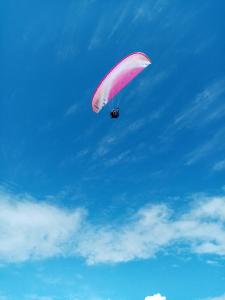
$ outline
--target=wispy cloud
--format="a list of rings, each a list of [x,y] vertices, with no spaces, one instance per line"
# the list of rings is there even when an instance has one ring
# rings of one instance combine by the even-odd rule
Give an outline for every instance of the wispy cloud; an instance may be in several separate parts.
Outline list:
[[[96,158],[105,156],[110,150],[112,145],[116,143],[117,139],[114,135],[108,134],[100,140],[98,144],[95,152],[94,152],[93,156],[94,160]]]
[[[152,21],[158,18],[168,5],[168,1],[162,0],[156,1],[148,1],[150,2],[143,1],[139,1],[137,6],[137,2],[133,1],[129,1],[124,4],[124,3],[117,5],[116,9],[110,9],[110,7],[104,8],[104,12],[99,19],[97,26],[94,30],[88,46],[88,50],[92,50],[107,42],[111,39],[116,37],[117,32],[122,32],[129,22],[129,26],[133,26],[136,23],[140,21]],[[125,38],[129,37],[129,33],[126,29],[126,34]],[[130,37],[132,34],[130,31]],[[114,42],[117,42],[116,38]]]
[[[162,14],[168,5],[170,3],[166,0],[158,0],[156,1],[151,1],[145,2],[147,1],[142,2],[140,6],[138,7],[137,7],[135,15],[133,17],[132,22],[136,22],[144,19],[145,20],[149,21],[149,22],[154,20]]]
[[[32,295],[27,295],[25,298],[25,300],[54,300],[55,298],[51,296],[46,296]]]
[[[66,117],[73,115],[77,112],[78,106],[77,104],[74,104],[70,106],[66,111],[64,115]]]
[[[149,296],[145,297],[145,300],[166,300],[166,297],[161,295],[159,292],[158,294],[152,295],[154,296]]]
[[[220,142],[225,140],[225,129],[223,128],[219,130],[214,134],[213,132],[213,136],[207,140],[207,141],[198,147],[187,155],[187,159],[186,163],[187,165],[191,165],[204,158],[208,155],[209,155],[213,152],[215,153],[224,149],[225,148],[225,144]]]
[[[129,17],[130,10],[132,7],[132,1],[130,1],[125,4],[123,2],[122,5],[117,5],[117,8],[114,10],[110,10],[110,7],[105,8],[105,13],[101,14],[101,18],[100,18],[96,27],[93,33],[88,46],[88,50],[92,50],[109,41],[115,35],[117,31],[121,30],[121,27],[123,30],[123,24],[125,21],[127,17]]]
[[[136,134],[141,130],[142,130],[150,124],[158,119],[160,119],[162,115],[164,112],[165,107],[161,108],[163,109],[156,110],[151,112],[143,118],[136,119],[135,121],[128,123],[130,124],[125,124],[125,123],[118,129],[113,128],[112,132],[105,135],[99,142],[94,152],[93,157],[95,159],[97,158],[106,156],[113,148],[114,150],[113,146],[115,146],[122,141],[123,141],[130,135]],[[137,145],[138,149],[140,145]],[[119,157],[117,156],[123,153],[121,153],[116,156]],[[122,152],[124,153],[126,150]]]
[[[97,25],[92,35],[88,46],[88,50],[93,50],[99,46],[100,45],[101,45],[104,34],[106,27],[107,21],[105,16],[99,20]]]
[[[164,71],[152,72],[151,77],[151,79],[149,79],[149,76],[144,77],[144,74],[141,80],[139,80],[135,88],[133,88],[129,95],[127,97],[128,99],[133,97],[135,96],[136,97],[140,94],[143,96],[147,91],[147,95],[150,95],[151,92],[165,80],[170,76],[171,72],[171,70]],[[138,104],[135,104],[135,108],[136,106]],[[154,65],[154,60],[153,63]]]
[[[123,152],[122,152],[116,156],[107,160],[106,160],[105,164],[108,166],[113,166],[127,159],[130,153],[130,151],[128,150]]]
[[[186,130],[198,130],[205,129],[206,126],[215,125],[215,122],[221,120],[225,115],[225,108],[223,99],[225,95],[225,78],[221,78],[214,81],[197,94],[192,101],[190,100],[186,107],[182,107],[182,109],[175,117],[162,136],[162,139],[166,141],[173,139],[179,132]]]
[[[212,266],[219,266],[219,262],[215,260],[210,260],[210,259],[206,261],[206,263]]]
[[[124,5],[122,5],[121,9],[117,11],[117,16],[111,31],[108,37],[108,39],[111,39],[114,34],[119,30],[125,21],[129,14],[130,10],[131,9],[132,9],[133,4],[131,0]]]
[[[225,160],[221,160],[221,161],[216,162],[213,167],[213,170],[216,171],[220,171],[225,170]]]
[[[208,298],[204,300],[225,300],[225,294],[217,297]]]
[[[81,46],[81,33],[84,29],[86,25],[86,21],[93,8],[91,7],[95,0],[85,0],[81,1],[69,1],[68,7],[67,9],[67,13],[63,21],[63,25],[61,27],[61,33],[60,31],[58,46],[57,51],[57,55],[60,60],[65,60],[73,57],[79,55],[82,49]]]
[[[115,154],[110,157],[104,159],[103,161],[105,165],[106,166],[111,167],[116,165],[120,163],[136,163],[147,158],[148,157],[148,153],[143,153],[143,144],[139,144],[131,151],[130,149],[122,151],[116,155]]]
[[[89,153],[90,152],[88,148],[83,148],[83,149],[74,154],[71,155],[64,159],[60,162],[59,167],[62,168],[70,166],[75,164],[79,161],[80,162],[85,159],[87,158],[87,156]]]
[[[213,83],[197,95],[193,103],[191,103],[191,106],[177,116],[173,124],[177,127],[190,127],[198,125],[203,122],[205,123],[210,121],[216,118],[223,116],[224,110],[224,105],[218,108],[215,104],[225,92],[225,79],[220,79]]]
[[[164,204],[146,206],[141,208],[134,214],[124,218],[122,223],[116,220],[107,224],[94,224],[88,220],[87,215],[84,210],[78,209],[72,211],[36,200],[27,195],[21,195],[17,196],[6,192],[1,192],[0,199],[0,259],[1,263],[24,261],[59,256],[72,256],[83,257],[89,265],[101,263],[115,263],[126,262],[136,259],[147,259],[166,249],[179,249],[179,245],[187,245],[190,253],[209,254],[225,257],[225,197],[216,197],[196,196],[190,209],[181,215]]]

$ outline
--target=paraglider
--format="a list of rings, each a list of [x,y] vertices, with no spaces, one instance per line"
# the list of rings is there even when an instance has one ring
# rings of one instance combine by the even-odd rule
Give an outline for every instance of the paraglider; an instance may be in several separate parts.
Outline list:
[[[123,59],[110,70],[100,83],[94,93],[92,101],[92,108],[94,112],[99,113],[104,106],[116,96],[119,92],[121,90],[133,79],[147,67],[152,63],[149,57],[145,54],[141,52],[135,52],[130,54]],[[111,118],[119,118],[119,108],[115,108],[110,112]]]

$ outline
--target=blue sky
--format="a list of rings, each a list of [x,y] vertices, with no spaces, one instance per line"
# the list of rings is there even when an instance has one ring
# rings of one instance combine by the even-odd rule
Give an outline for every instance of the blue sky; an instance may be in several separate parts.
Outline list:
[[[125,1],[82,0],[50,1],[9,0],[1,3],[1,48],[0,157],[0,300],[145,300],[225,300],[225,103],[224,44],[225,24],[224,15],[225,5],[224,1],[133,0]],[[121,115],[117,121],[109,118],[110,105],[97,114],[91,111],[91,101],[93,92],[101,79],[113,65],[133,51],[145,52],[152,60],[152,65],[141,74],[114,99],[115,105],[119,104]]]

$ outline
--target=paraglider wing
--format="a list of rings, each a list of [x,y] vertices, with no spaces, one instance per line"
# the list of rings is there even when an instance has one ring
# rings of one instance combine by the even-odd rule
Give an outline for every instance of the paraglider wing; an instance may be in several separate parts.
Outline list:
[[[111,70],[103,79],[100,83],[95,92],[92,101],[92,108],[94,112],[98,113],[103,107],[105,105],[122,89],[134,78],[141,72],[150,64],[151,64],[151,60],[143,53],[139,52],[136,52],[131,54],[126,57],[121,61],[113,68]]]

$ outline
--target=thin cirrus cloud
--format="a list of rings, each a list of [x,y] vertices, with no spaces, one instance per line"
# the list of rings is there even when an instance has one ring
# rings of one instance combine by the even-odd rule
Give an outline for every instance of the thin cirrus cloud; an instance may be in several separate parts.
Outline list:
[[[66,117],[73,115],[76,113],[77,113],[78,108],[77,104],[74,104],[70,106],[67,110],[64,115]]]
[[[57,56],[61,62],[62,61],[66,60],[79,54],[80,52],[80,34],[81,30],[85,27],[86,21],[88,14],[92,9],[92,2],[94,1],[88,0],[84,0],[82,1],[69,1],[65,17],[62,21],[63,23],[59,32],[58,37],[59,38],[57,50]]]
[[[82,257],[89,266],[101,263],[112,264],[126,262],[138,259],[150,259],[167,248],[176,250],[181,246],[186,245],[185,249],[191,253],[216,255],[221,258],[225,258],[225,197],[214,197],[198,196],[193,199],[193,204],[185,213],[180,214],[165,204],[144,206],[128,217],[123,217],[123,224],[116,221],[104,224],[95,224],[91,222],[85,210],[81,209],[68,210],[48,203],[38,201],[27,195],[16,195],[6,192],[1,192],[0,199],[0,263],[23,262],[38,259],[61,256],[68,257]]]
[[[218,161],[218,162],[214,164],[213,169],[215,171],[221,171],[225,169],[225,160],[220,160],[222,161]]]
[[[186,165],[192,165],[202,159],[213,153],[220,151],[224,151],[225,146],[221,141],[225,139],[225,128],[220,128],[215,134],[214,131],[209,139],[204,143],[200,145],[195,149],[191,152],[187,154],[186,159]]]
[[[175,118],[171,125],[165,130],[164,136],[174,138],[179,131],[196,129],[200,130],[205,129],[206,126],[215,125],[215,122],[218,121],[224,117],[225,113],[224,101],[223,100],[225,93],[225,78],[219,78],[212,82],[198,93],[197,94],[192,101],[189,101],[189,104],[181,110]],[[197,152],[204,152],[211,146],[206,143],[203,147],[195,151]],[[195,152],[192,153],[195,154]]]
[[[129,124],[125,124],[124,127],[126,128],[121,128],[119,129],[117,134],[115,136],[115,129],[114,129],[100,140],[93,155],[93,159],[96,159],[101,158],[105,156],[110,153],[111,150],[119,143],[123,142],[126,138],[126,137],[130,135],[134,135],[146,126],[151,122],[155,120],[160,118],[162,114],[162,111],[154,111],[146,118],[141,118]]]
[[[205,299],[206,300],[225,300],[225,294],[217,297],[216,297]]]
[[[109,9],[107,10],[105,7],[106,14],[99,19],[98,23],[93,32],[89,42],[88,49],[89,51],[94,50],[100,46],[101,44],[102,46],[102,41],[109,41],[122,25],[125,20],[129,15],[130,8],[131,6],[129,2],[127,5],[119,7],[118,8],[115,12]]]
[[[50,296],[45,296],[31,295],[27,295],[25,298],[25,300],[51,300],[56,299]]]
[[[209,86],[199,93],[191,104],[185,111],[180,113],[176,118],[174,122],[174,126],[179,129],[186,127],[196,127],[196,121],[198,125],[203,125],[208,123],[218,118],[223,117],[224,113],[224,107],[222,101],[220,106],[220,102],[225,93],[225,79],[223,78],[215,81],[209,85]]]
[[[165,1],[160,0],[156,1],[151,1],[149,6],[149,2],[143,1],[140,6],[136,8],[136,12],[133,17],[132,22],[135,22],[141,19],[145,19],[146,21],[150,22],[156,19],[157,18],[164,12],[168,5],[168,1]],[[146,4],[147,2],[147,6]]]
[[[106,10],[106,15],[101,17],[98,22],[98,23],[93,32],[89,42],[88,49],[90,51],[94,50],[101,45],[103,41],[109,41],[110,39],[115,37],[118,31],[122,32],[127,25],[127,19],[130,23],[130,26],[135,24],[137,22],[141,21],[145,21],[150,22],[158,18],[165,10],[167,6],[167,2],[160,0],[156,2],[150,1],[146,6],[146,1],[139,1],[138,5],[137,7],[135,1],[130,1],[125,5],[118,6],[118,9],[114,11],[109,8],[102,8]],[[132,37],[131,34],[127,36]],[[132,8],[135,7],[135,10]]]

